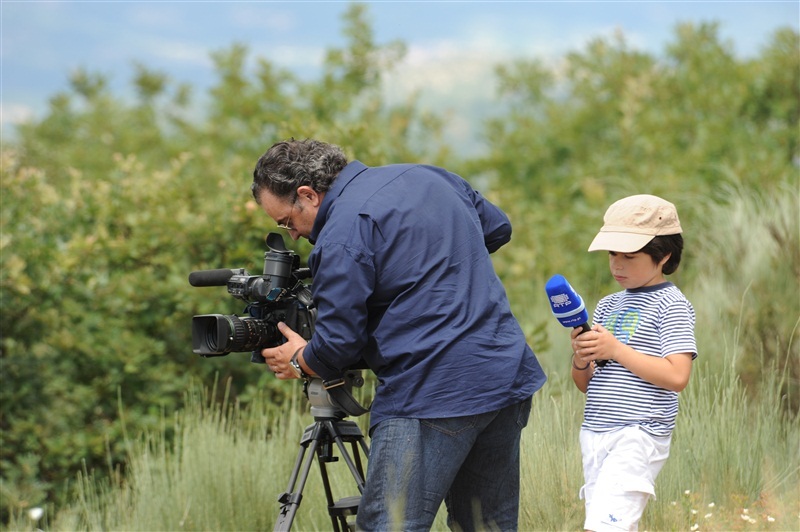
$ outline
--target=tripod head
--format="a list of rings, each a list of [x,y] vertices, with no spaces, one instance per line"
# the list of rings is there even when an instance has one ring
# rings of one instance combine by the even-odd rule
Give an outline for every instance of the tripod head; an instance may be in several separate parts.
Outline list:
[[[339,379],[324,381],[318,377],[304,376],[304,393],[311,404],[311,413],[316,421],[305,429],[300,443],[301,447],[286,491],[278,499],[281,509],[273,532],[289,532],[297,510],[313,459],[317,458],[326,495],[328,509],[334,532],[342,532],[356,529],[352,517],[356,515],[360,501],[360,495],[335,500],[327,470],[327,464],[338,461],[339,457],[334,456],[334,449],[338,450],[357,484],[359,493],[363,493],[365,482],[365,471],[361,456],[368,458],[369,450],[358,424],[343,418],[349,415],[358,416],[370,411],[355,400],[351,393],[353,387],[361,387],[365,384],[359,369],[347,369]],[[352,453],[348,452],[346,443],[350,445]]]
[[[304,387],[304,392],[311,405],[311,414],[316,419],[335,419],[340,420],[349,415],[359,416],[369,411],[364,407],[353,397],[351,391],[353,387],[361,388],[365,383],[360,370],[347,370],[342,378],[335,381],[324,381],[319,378],[313,377],[305,380]]]

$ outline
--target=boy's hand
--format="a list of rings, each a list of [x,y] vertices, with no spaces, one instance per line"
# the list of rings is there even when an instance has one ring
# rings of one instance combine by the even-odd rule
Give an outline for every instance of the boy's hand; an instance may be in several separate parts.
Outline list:
[[[590,361],[603,360],[614,360],[615,356],[624,345],[620,341],[615,338],[613,334],[601,325],[597,324],[593,326],[591,331],[583,332],[579,329],[574,330],[571,334],[573,351],[576,355],[584,364]]]

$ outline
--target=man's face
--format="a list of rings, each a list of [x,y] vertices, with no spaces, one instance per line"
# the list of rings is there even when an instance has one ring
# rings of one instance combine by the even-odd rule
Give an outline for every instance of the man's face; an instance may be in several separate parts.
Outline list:
[[[301,237],[309,238],[321,201],[325,194],[320,194],[307,186],[302,186],[297,189],[295,201],[291,202],[291,196],[284,198],[278,197],[268,190],[264,189],[259,196],[260,204],[265,213],[274,220],[280,228],[287,230],[292,239],[296,240]]]

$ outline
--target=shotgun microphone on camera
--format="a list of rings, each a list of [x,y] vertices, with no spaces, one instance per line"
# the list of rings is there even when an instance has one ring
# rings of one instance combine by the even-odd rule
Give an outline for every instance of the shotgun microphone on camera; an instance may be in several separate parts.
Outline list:
[[[195,287],[222,286],[226,286],[231,277],[242,272],[240,270],[230,269],[214,269],[212,270],[203,270],[191,272],[189,275],[189,283]]]

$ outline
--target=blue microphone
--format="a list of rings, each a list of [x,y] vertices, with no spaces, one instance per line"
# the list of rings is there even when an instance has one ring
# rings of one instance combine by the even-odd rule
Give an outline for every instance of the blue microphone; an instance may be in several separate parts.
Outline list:
[[[547,281],[545,288],[553,314],[564,327],[582,328],[584,332],[590,330],[588,323],[589,316],[582,299],[562,275],[556,274]]]
[[[589,316],[582,299],[562,275],[556,274],[547,281],[545,288],[551,307],[553,314],[564,327],[581,328],[583,333],[592,330],[588,323]],[[606,360],[596,360],[596,364],[601,367],[606,364]]]

